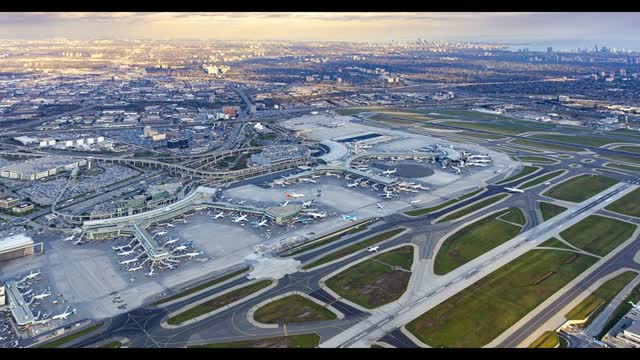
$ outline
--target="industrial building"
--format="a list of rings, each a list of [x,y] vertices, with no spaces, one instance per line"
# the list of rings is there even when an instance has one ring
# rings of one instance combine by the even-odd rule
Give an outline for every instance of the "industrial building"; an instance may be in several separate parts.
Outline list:
[[[24,203],[17,205],[12,208],[12,212],[15,214],[24,214],[33,211],[34,207],[34,205],[30,203]]]
[[[184,148],[185,148],[189,147],[189,143],[187,138],[179,138],[175,139],[169,139],[167,142],[167,147],[171,149]]]
[[[35,158],[20,162],[12,163],[0,168],[0,177],[21,180],[30,180],[30,181],[42,179],[56,174],[60,172],[74,170],[72,169],[88,165],[87,164],[87,160],[83,159],[82,160],[72,159],[62,156],[46,156],[48,157]]]
[[[23,234],[18,234],[0,239],[0,261],[6,261],[12,259],[29,255],[33,255],[35,245],[33,240],[29,237]]]

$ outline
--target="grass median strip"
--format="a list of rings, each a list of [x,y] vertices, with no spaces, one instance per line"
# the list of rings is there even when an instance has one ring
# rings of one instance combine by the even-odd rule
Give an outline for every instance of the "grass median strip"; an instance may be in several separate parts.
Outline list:
[[[285,337],[284,336],[278,337],[259,339],[231,342],[193,346],[189,346],[189,348],[314,348],[318,346],[320,342],[320,337],[316,334],[311,334],[293,335]]]
[[[419,209],[405,212],[406,215],[413,216],[417,216],[421,215],[435,212],[444,208],[472,197],[480,193],[484,189],[479,189],[474,191],[473,191],[458,197],[447,201],[438,205],[432,207]]]
[[[56,348],[73,341],[98,329],[103,326],[103,323],[98,323],[81,330],[77,331],[58,339],[51,341],[39,347],[41,348]]]
[[[524,224],[524,216],[520,210],[516,208],[511,208],[494,214],[484,218],[469,225],[455,233],[444,241],[435,257],[434,266],[434,273],[438,275],[443,275],[461,266],[492,249],[509,240],[519,234],[521,227],[500,220],[497,218],[510,213],[515,214],[513,218],[521,218]]]
[[[404,293],[411,275],[410,271],[413,261],[413,254],[414,250],[412,246],[403,246],[396,249],[382,253],[372,258],[357,264],[343,271],[328,279],[325,284],[338,295],[368,309],[372,309],[396,300]]]
[[[542,215],[544,222],[567,210],[565,207],[546,202],[540,202],[539,204]]]
[[[553,331],[547,331],[541,335],[538,339],[528,346],[528,348],[556,348],[559,344],[559,338],[557,332]]]
[[[565,317],[568,320],[583,320],[587,319],[586,323],[578,324],[579,327],[586,328],[589,324],[621,290],[633,280],[638,274],[635,272],[627,271],[607,281],[570,311]]]
[[[186,296],[201,290],[208,288],[232,278],[241,274],[245,272],[250,268],[245,267],[234,272],[215,279],[182,292],[174,295],[167,298],[162,299],[151,304],[152,305],[156,306],[178,299]]]
[[[640,217],[640,187],[627,194],[606,207],[604,209],[629,216]]]
[[[615,161],[629,162],[633,163],[640,164],[640,158],[638,157],[631,156],[625,155],[608,155],[606,156],[602,156],[602,158]]]
[[[630,237],[636,229],[636,225],[615,219],[596,215],[591,215],[565,230],[560,233],[561,237],[574,246],[590,253],[600,256],[604,256]]]
[[[540,164],[555,164],[559,162],[558,160],[544,157],[534,156],[518,156],[517,158],[522,161],[525,162]]]
[[[167,323],[171,325],[178,325],[184,322],[213,311],[244,298],[272,284],[273,280],[264,280],[242,287],[225,294],[219,296],[184,311],[168,319]]]
[[[562,249],[568,249],[575,250],[563,242],[559,240],[554,237],[547,240],[538,246],[541,247],[550,247]]]
[[[400,233],[407,228],[399,228],[397,229],[391,230],[381,234],[379,234],[365,240],[349,246],[323,257],[307,265],[303,266],[303,269],[309,269],[344,257],[357,251],[363,249],[380,242],[390,238]]]
[[[540,170],[540,167],[532,166],[527,166],[524,166],[521,172],[511,177],[501,181],[496,184],[500,185],[509,183],[526,176],[535,172],[536,171]]]
[[[455,212],[437,221],[438,223],[456,220],[481,209],[489,206],[503,199],[510,194],[502,193],[490,197]]]
[[[533,140],[523,139],[515,139],[511,143],[517,144],[534,147],[535,148],[551,150],[555,151],[559,151],[576,152],[583,151],[584,149],[576,147],[557,144],[542,142]]]
[[[115,342],[111,342],[100,347],[101,348],[121,348],[123,344],[118,341],[113,341]]]
[[[332,320],[337,318],[336,314],[324,307],[298,294],[294,294],[268,303],[256,310],[253,315],[255,320],[263,324],[298,323],[316,321],[323,321]]]
[[[597,259],[590,256],[555,250],[534,250],[529,251],[466,288],[407,324],[406,328],[421,341],[433,347],[445,347],[458,348],[465,347],[478,348],[484,346],[501,334],[549,297],[589,267],[595,263]]]
[[[528,189],[528,188],[536,186],[552,179],[559,176],[565,172],[565,170],[555,170],[557,171],[552,171],[548,173],[524,183],[519,186],[520,189]]]
[[[557,199],[579,203],[597,194],[618,183],[617,180],[601,175],[594,175],[586,174],[572,178],[557,185],[546,191],[543,195]]]

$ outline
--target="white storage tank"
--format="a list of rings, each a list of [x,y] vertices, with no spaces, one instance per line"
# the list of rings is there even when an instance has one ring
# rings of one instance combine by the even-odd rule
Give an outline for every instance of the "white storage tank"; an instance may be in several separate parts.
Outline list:
[[[95,139],[93,138],[88,138],[87,140],[87,144],[91,145],[92,144],[94,143]]]
[[[98,138],[97,136],[97,142],[99,143],[104,142],[104,138],[103,136],[99,136]]]

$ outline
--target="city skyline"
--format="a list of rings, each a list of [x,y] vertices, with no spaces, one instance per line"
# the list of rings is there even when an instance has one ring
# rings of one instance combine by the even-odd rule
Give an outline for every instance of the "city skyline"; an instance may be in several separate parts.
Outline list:
[[[76,40],[111,39],[148,39],[177,40],[184,39],[225,40],[362,41],[409,41],[417,39],[470,42],[486,42],[513,43],[542,48],[549,46],[561,49],[590,48],[597,44],[638,50],[640,41],[633,36],[640,28],[640,13],[524,13],[508,12],[486,13],[382,13],[336,13],[299,12],[287,13],[276,12],[262,13],[248,12],[226,13],[83,13],[77,12],[55,13],[34,13],[0,13],[0,38],[34,40],[57,38]]]

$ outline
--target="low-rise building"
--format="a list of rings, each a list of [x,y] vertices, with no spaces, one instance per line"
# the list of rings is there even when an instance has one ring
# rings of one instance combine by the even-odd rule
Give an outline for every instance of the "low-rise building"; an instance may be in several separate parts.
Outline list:
[[[25,214],[30,212],[34,210],[34,205],[30,203],[24,203],[17,205],[12,208],[12,212],[15,214]]]
[[[3,196],[1,197],[0,198],[0,209],[9,209],[17,205],[19,201],[19,199],[15,197],[9,196]]]
[[[19,234],[11,236],[0,239],[0,262],[20,257],[29,255],[33,255],[34,251],[34,241],[29,237],[24,234]]]

